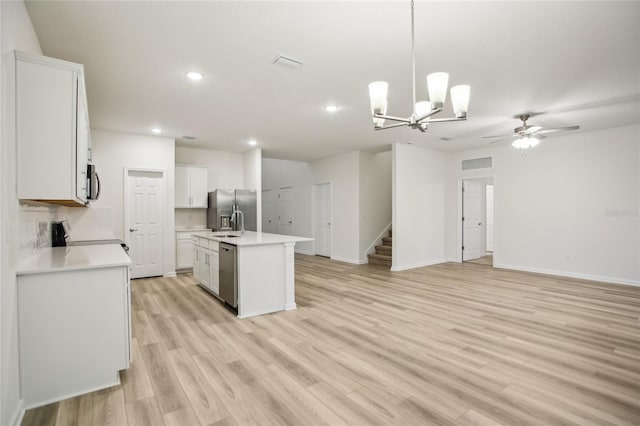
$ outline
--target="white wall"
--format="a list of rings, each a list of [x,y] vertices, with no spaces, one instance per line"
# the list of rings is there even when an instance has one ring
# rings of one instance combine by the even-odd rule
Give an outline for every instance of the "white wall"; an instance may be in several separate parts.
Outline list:
[[[461,178],[495,175],[495,233],[494,266],[640,285],[640,126],[636,125],[599,131],[579,133],[546,139],[524,157],[507,144],[482,150],[452,155],[448,166],[446,251],[448,259],[459,259],[459,247],[460,234],[458,185]],[[495,168],[489,171],[460,172],[460,160],[493,155]]]
[[[257,232],[262,232],[262,150],[259,148],[255,148],[243,154],[243,179],[244,183],[242,189],[256,190],[256,226]]]
[[[393,144],[393,239],[392,270],[403,270],[443,262],[445,258],[445,188],[447,157],[445,153],[405,144]]]
[[[313,238],[312,219],[312,211],[313,203],[312,194],[313,178],[309,163],[304,162],[262,158],[262,189],[266,190],[270,189],[277,193],[278,189],[284,187],[292,187],[293,217],[293,234],[297,236],[301,236]],[[295,251],[299,253],[310,254],[315,254],[313,242],[303,242],[295,244]]]
[[[175,149],[175,158],[176,164],[194,165],[205,166],[208,168],[208,191],[213,191],[217,189],[239,189],[244,188],[244,154],[195,148],[177,146]]]
[[[175,237],[174,232],[175,222],[174,211],[175,163],[174,140],[169,138],[155,137],[112,132],[101,130],[92,130],[93,150],[93,161],[101,178],[102,187],[100,199],[92,204],[97,208],[107,207],[112,209],[113,213],[112,223],[114,235],[118,238],[125,240],[124,218],[123,214],[125,193],[124,186],[124,168],[132,168],[162,170],[166,171],[166,194],[167,200],[165,213],[164,254],[164,275],[171,275],[175,273]]]
[[[359,233],[360,245],[359,254],[361,263],[367,263],[367,253],[374,251],[373,247],[379,242],[379,237],[392,221],[392,152],[388,151],[375,154],[366,152],[360,152],[359,180],[360,184],[360,206]]]
[[[1,31],[1,89],[2,95],[1,116],[2,130],[0,146],[0,284],[0,402],[0,424],[4,425],[11,424],[16,421],[21,412],[18,370],[17,309],[15,267],[17,256],[18,243],[17,238],[19,234],[15,228],[19,222],[18,205],[15,189],[16,185],[15,120],[15,72],[13,49],[39,54],[43,53],[27,12],[22,1],[1,1],[0,5]]]
[[[314,184],[331,183],[332,193],[332,225],[331,258],[352,263],[360,263],[359,212],[359,162],[360,156],[358,151],[310,162]]]

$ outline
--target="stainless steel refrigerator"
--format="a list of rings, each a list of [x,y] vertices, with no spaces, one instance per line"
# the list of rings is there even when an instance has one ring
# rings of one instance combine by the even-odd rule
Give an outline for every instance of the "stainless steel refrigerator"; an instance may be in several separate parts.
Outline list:
[[[215,231],[240,230],[241,221],[239,219],[234,222],[231,219],[234,204],[236,209],[242,211],[244,218],[244,228],[248,231],[257,231],[257,192],[254,190],[225,190],[220,189],[208,193],[207,226]]]

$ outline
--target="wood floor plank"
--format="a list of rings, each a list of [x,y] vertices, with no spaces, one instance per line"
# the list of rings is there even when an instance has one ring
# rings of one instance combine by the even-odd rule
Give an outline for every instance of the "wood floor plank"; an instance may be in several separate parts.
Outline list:
[[[154,395],[163,414],[169,413],[180,409],[190,407],[185,394],[175,374],[170,366],[166,355],[158,344],[149,344],[141,347],[141,354],[150,376]]]
[[[640,425],[640,288],[498,269],[483,265],[447,263],[397,273],[378,266],[349,264],[315,256],[296,255],[296,310],[240,320],[219,301],[197,285],[190,274],[132,281],[133,361],[130,370],[121,373],[122,385],[27,411],[22,425],[221,425],[379,424],[402,425]]]
[[[157,400],[153,397],[149,397],[142,399],[134,400],[126,403],[126,409],[129,426],[161,426],[165,424],[159,408],[157,404]]]
[[[131,342],[132,361],[129,369],[120,372],[121,381],[125,397],[125,402],[132,402],[154,396],[149,376],[141,354],[137,339],[133,338]]]

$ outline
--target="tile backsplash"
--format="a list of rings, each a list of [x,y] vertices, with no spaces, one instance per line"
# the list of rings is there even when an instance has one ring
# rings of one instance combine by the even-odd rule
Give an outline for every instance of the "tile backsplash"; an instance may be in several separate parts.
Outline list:
[[[206,209],[175,209],[175,225],[176,229],[187,228],[206,228]]]
[[[19,231],[18,240],[20,249],[34,249],[51,246],[51,222],[58,220],[60,207],[48,205],[43,203],[31,203],[29,204],[21,204],[19,210],[18,218],[19,222]]]
[[[34,202],[20,204],[18,215],[19,229],[18,241],[20,250],[31,249],[31,250],[51,246],[51,225],[52,221],[68,220],[71,230],[71,240],[109,239],[114,238],[112,228],[112,213],[111,208],[74,208]]]

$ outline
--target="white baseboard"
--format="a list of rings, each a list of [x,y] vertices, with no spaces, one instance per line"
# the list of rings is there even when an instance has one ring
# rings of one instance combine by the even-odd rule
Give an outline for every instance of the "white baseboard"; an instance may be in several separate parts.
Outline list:
[[[171,271],[171,272],[166,273],[162,276],[166,278],[172,277],[176,277],[177,275],[175,271]]]
[[[607,283],[628,285],[633,286],[640,286],[640,281],[613,277],[609,277],[561,271],[538,268],[534,268],[522,266],[494,263],[494,268],[499,268],[519,271],[545,274],[594,281]]]
[[[17,406],[13,416],[9,424],[9,425],[16,426],[20,426],[24,417],[25,412],[26,410],[24,402],[24,400],[20,399]]]
[[[309,250],[295,250],[295,253],[301,254],[308,255],[312,256],[316,254],[313,251]]]
[[[367,262],[356,259],[344,258],[333,256],[332,255],[330,259],[347,263],[355,264],[357,265],[364,264]]]
[[[285,311],[296,310],[297,308],[297,307],[296,303],[292,303],[290,304],[286,304],[284,309]]]
[[[401,271],[423,267],[447,262],[447,260],[443,259],[435,259],[437,260],[432,260],[416,264],[409,265],[393,266],[392,266],[390,270],[396,272]]]

